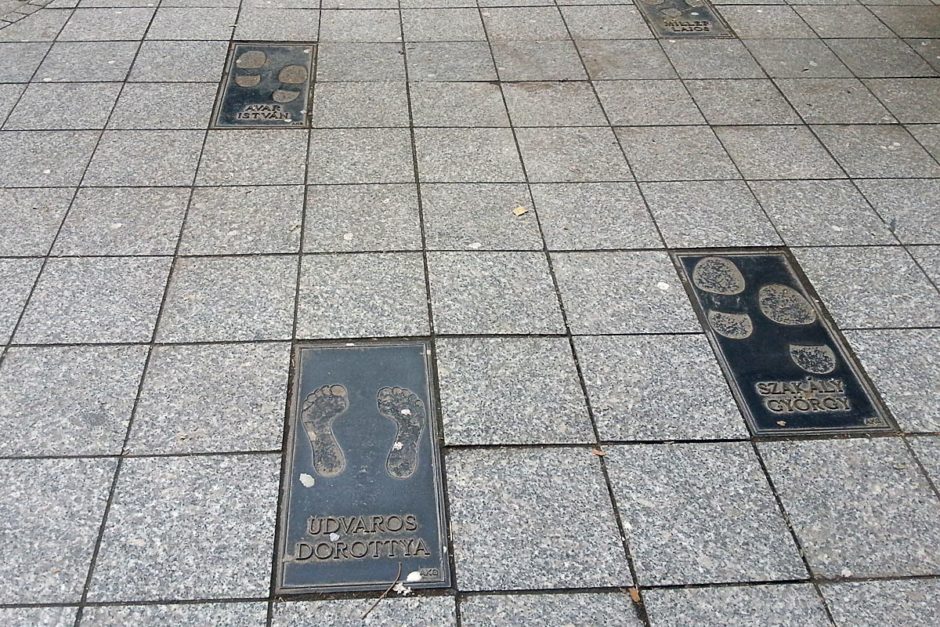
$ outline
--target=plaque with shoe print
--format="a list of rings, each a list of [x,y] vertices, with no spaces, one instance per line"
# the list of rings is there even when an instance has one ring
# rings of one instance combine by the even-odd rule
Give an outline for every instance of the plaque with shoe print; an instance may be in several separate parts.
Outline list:
[[[797,263],[782,249],[756,251],[726,250],[683,252],[674,253],[682,272],[682,278],[704,325],[737,401],[754,435],[787,435],[797,433],[883,432],[895,430],[892,419],[807,281],[797,271]]]
[[[645,17],[655,35],[662,39],[705,38],[729,38],[733,36],[728,26],[707,0],[638,0],[635,5]]]
[[[232,43],[213,120],[215,128],[256,128],[301,127],[306,126],[314,50],[313,44],[258,44]]]
[[[397,582],[410,588],[449,587],[450,581],[438,442],[427,341],[397,343],[327,344],[301,346],[295,353],[294,393],[288,430],[279,516],[280,523],[275,594],[335,591],[384,590]]]

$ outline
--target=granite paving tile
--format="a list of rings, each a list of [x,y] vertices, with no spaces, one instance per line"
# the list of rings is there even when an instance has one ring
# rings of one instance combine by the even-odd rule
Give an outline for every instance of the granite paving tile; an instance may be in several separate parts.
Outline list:
[[[771,78],[830,78],[851,77],[852,73],[833,51],[820,39],[758,39],[745,41],[748,49]]]
[[[406,129],[315,129],[310,132],[309,152],[307,159],[308,183],[414,183],[414,170],[410,132]]]
[[[618,126],[705,124],[704,119],[681,81],[675,80],[606,80],[594,82],[594,87],[611,124]]]
[[[321,12],[319,39],[324,42],[399,42],[402,38],[399,12],[390,10],[331,10]]]
[[[926,60],[931,67],[936,70],[940,70],[940,44],[940,40],[934,39],[907,39],[906,41],[915,51],[919,55]]]
[[[0,33],[0,41],[19,42],[42,41],[53,41],[71,14],[71,10],[55,10],[49,9],[35,12],[14,24],[3,29]]]
[[[317,85],[315,89],[312,111],[313,126],[317,128],[342,127],[407,127],[409,123],[408,100],[404,81],[328,82]]]
[[[594,441],[594,435],[569,343],[566,338],[448,338],[437,341],[437,362],[445,443],[449,445],[586,443]]]
[[[834,618],[838,624],[855,625],[897,624],[909,627],[928,627],[933,624],[940,609],[937,599],[940,592],[940,579],[919,579],[915,580],[890,580],[858,582],[824,583],[820,588]]]
[[[602,440],[659,440],[742,439],[748,437],[748,432],[708,342],[704,335],[652,335],[648,336],[587,336],[574,339],[577,355],[599,435]],[[682,363],[681,370],[673,366]]]
[[[489,45],[485,42],[455,42],[437,43],[428,42],[424,43],[410,43],[405,46],[405,51],[410,79],[417,81],[448,81],[452,80],[469,81],[488,81],[497,79],[496,71]]]
[[[0,494],[0,503],[4,512],[2,533],[5,538],[16,538],[15,542],[6,543],[3,559],[0,563],[0,599],[5,603],[55,603],[76,602],[80,599],[107,501],[116,462],[112,459],[40,459],[0,460],[0,479],[4,489]]]
[[[98,601],[232,598],[266,595],[270,586],[271,548],[273,543],[280,460],[279,455],[256,455],[130,458],[124,460],[113,498],[89,592],[89,599]]]
[[[126,83],[108,122],[108,127],[114,129],[205,129],[209,123],[218,85],[207,83]]]
[[[764,442],[758,445],[769,474],[810,566],[815,574],[829,578],[938,574],[940,558],[935,550],[940,538],[940,502],[902,442],[898,438]]]
[[[573,82],[531,82],[509,83],[503,86],[502,90],[513,126],[517,127],[538,126],[602,126],[607,124],[605,116],[594,93],[591,83],[583,80]]]
[[[610,128],[587,127],[583,128],[522,128],[515,131],[529,182],[581,182],[632,181],[633,177],[616,137]]]
[[[423,596],[406,598],[389,598],[380,603],[369,613],[367,622],[362,619],[363,614],[368,611],[374,602],[372,599],[337,599],[316,601],[290,602],[281,601],[274,604],[272,627],[304,627],[311,624],[327,624],[339,627],[357,627],[364,624],[379,627],[393,627],[401,625],[421,625],[445,627],[452,627],[456,625],[456,613],[454,596]]]
[[[81,82],[124,81],[139,49],[139,42],[120,41],[118,42],[58,42],[54,44],[36,72],[34,78],[46,82]]]
[[[819,37],[836,38],[892,37],[893,33],[873,14],[869,8],[858,4],[846,4],[830,6],[814,6],[810,2],[806,5],[793,7],[800,16],[816,33]]]
[[[146,38],[150,40],[226,40],[232,36],[233,28],[238,17],[238,11],[234,8],[191,8],[159,7],[147,32]]]
[[[80,181],[98,140],[99,132],[95,131],[0,131],[0,151],[5,157],[0,163],[0,187],[47,187],[75,185]]]
[[[907,43],[899,39],[833,39],[825,41],[855,75],[860,78],[897,77],[936,76],[937,72],[930,67]]]
[[[486,29],[486,35],[491,42],[504,41],[545,41],[570,39],[567,28],[558,10],[554,7],[497,7],[482,9],[481,13]]]
[[[940,161],[940,124],[919,124],[915,125],[906,125],[905,127],[924,148],[932,155],[934,159]]]
[[[235,40],[264,41],[299,41],[303,42],[315,40],[318,31],[320,13],[315,9],[285,8],[277,8],[266,5],[262,8],[246,6],[240,11],[234,34]]]
[[[940,122],[940,79],[923,78],[925,79],[869,79],[866,84],[878,98],[897,118],[901,123],[935,123]]]
[[[127,81],[157,82],[218,82],[222,75],[224,63],[228,48],[228,41],[185,41],[184,42],[149,40],[142,43]]]
[[[858,79],[850,78],[813,78],[803,79],[776,79],[776,84],[791,102],[805,122],[812,124],[862,124],[866,123],[881,124],[896,122],[894,118]]]
[[[80,8],[73,12],[57,37],[57,41],[95,41],[142,40],[154,14],[154,8]]]
[[[746,179],[824,179],[845,177],[842,170],[808,128],[801,126],[729,126],[714,128],[717,136]],[[799,160],[794,159],[792,155],[801,155]]]
[[[72,84],[56,83],[34,83],[27,88],[4,125],[4,129],[47,129],[52,130],[75,129],[100,129],[104,127],[121,87],[120,83],[76,83]]]
[[[677,589],[657,589],[645,591],[643,598],[651,624],[665,627],[695,624],[704,627],[717,627],[721,625],[778,625],[782,627],[820,627],[830,625],[825,607],[811,584],[781,584],[775,585],[716,587]]]
[[[800,118],[784,98],[772,81],[765,79],[754,79],[720,80],[690,80],[685,83],[709,124],[718,125],[773,124],[792,124],[801,122]]]
[[[813,130],[851,177],[883,178],[912,177],[940,177],[940,166],[903,127],[895,125],[842,125],[838,126],[815,126]]]
[[[919,246],[915,247],[909,247],[908,250],[935,285],[940,285],[940,246]]]
[[[42,265],[42,259],[0,259],[0,345],[8,342],[23,310]]]
[[[420,81],[410,83],[410,96],[413,120],[416,127],[426,126],[433,127],[505,127],[510,125],[500,86],[491,82],[440,82]]]
[[[577,42],[577,46],[591,80],[632,79],[672,79],[677,77],[676,70],[657,41],[637,40],[614,41],[610,40],[586,40]]]
[[[205,134],[203,131],[165,130],[147,131],[105,131],[102,135],[83,180],[84,185],[109,186],[174,186],[191,185],[196,174],[196,169]]]
[[[805,568],[751,445],[742,443],[657,444],[607,447],[607,466],[614,495],[624,525],[640,585],[690,584],[800,579],[806,576]]]
[[[499,590],[630,585],[631,577],[598,459],[585,448],[548,448],[450,450],[446,456],[447,479],[457,584],[460,590]],[[492,498],[492,485],[500,485],[501,499]]]
[[[907,38],[936,37],[940,29],[940,10],[935,6],[914,7],[906,6],[873,6],[870,10],[898,36]]]
[[[661,42],[665,51],[679,75],[682,79],[731,78],[743,79],[748,78],[764,78],[764,73],[740,41],[715,39],[701,41],[683,40],[665,40]]]
[[[16,607],[0,608],[0,621],[8,625],[27,625],[43,627],[69,627],[75,625],[77,607],[61,606],[51,606],[49,607]]]
[[[205,603],[162,605],[119,605],[89,606],[84,609],[81,624],[97,627],[122,627],[126,625],[134,625],[138,627],[158,627],[162,625],[172,624],[184,627],[197,627],[201,625],[226,625],[230,627],[262,627],[266,625],[267,611],[267,604],[263,602],[249,602],[247,603]]]
[[[491,43],[492,53],[499,79],[503,81],[546,81],[583,80],[587,78],[577,50],[571,40],[551,41],[530,41],[524,40],[500,41],[496,40]]]
[[[646,127],[617,127],[616,132],[632,170],[639,181],[671,180],[707,180],[740,178],[738,171],[711,128],[704,126],[650,126]]]
[[[150,342],[170,267],[170,259],[163,257],[110,257],[106,258],[70,258],[50,259],[45,265],[14,337],[16,343],[43,343],[47,344],[70,343]]]
[[[644,19],[636,8],[629,6],[563,6],[560,10],[572,38],[576,40],[623,40],[649,38],[653,37]]]
[[[917,458],[924,467],[927,474],[935,486],[940,482],[940,436],[924,436],[926,437],[909,438],[908,441],[914,451]]]
[[[940,242],[940,225],[935,218],[935,208],[940,201],[940,180],[862,180],[855,182],[874,208],[888,224],[890,228],[900,241],[906,244],[927,244]]]
[[[7,82],[25,82],[29,81],[40,64],[50,47],[51,43],[32,42],[34,43],[0,43],[0,56],[6,60],[0,67],[0,81]]]
[[[475,8],[432,8],[416,10],[402,8],[401,17],[405,40],[409,42],[424,41],[487,41],[479,10]]]
[[[799,14],[790,6],[748,5],[732,6],[726,5],[720,7],[719,12],[740,39],[766,39],[770,38],[785,39],[795,39],[813,37],[814,33],[801,18]]]
[[[508,129],[477,128],[455,129],[421,128],[414,131],[418,170],[421,182],[511,182],[525,180],[512,132]]]
[[[57,188],[5,189],[0,186],[0,255],[19,256],[41,256],[48,253],[64,216],[68,210],[75,190],[70,188]]]
[[[362,81],[377,80],[384,81],[405,79],[405,57],[401,43],[337,43],[319,43],[317,52],[316,81]]]
[[[504,625],[577,624],[605,625],[611,627],[638,627],[643,624],[633,607],[630,597],[621,591],[600,593],[581,593],[506,595],[475,595],[462,598],[460,604],[462,624],[468,627],[498,627]]]
[[[382,184],[376,185],[320,185],[308,187],[304,240],[304,252],[333,252],[411,250],[421,250],[421,228],[418,208],[417,189],[414,184]],[[423,187],[425,218],[428,211],[428,187]]]
[[[304,182],[307,130],[271,129],[241,130],[220,130],[208,131],[196,179],[196,185],[233,185],[298,184]]]

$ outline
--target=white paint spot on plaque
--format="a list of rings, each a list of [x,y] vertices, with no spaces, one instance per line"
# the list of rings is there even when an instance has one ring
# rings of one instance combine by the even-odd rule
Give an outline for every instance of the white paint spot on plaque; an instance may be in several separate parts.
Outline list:
[[[340,535],[334,532],[330,534],[330,540],[334,542],[338,541],[340,539]]]
[[[394,443],[392,448],[397,451],[397,450],[401,450],[403,447],[403,443],[399,441]]]
[[[315,486],[315,478],[307,473],[301,473],[299,477],[300,482],[305,486],[309,488]]]
[[[406,582],[416,582],[421,581],[422,577],[420,571],[412,571],[407,575]]]

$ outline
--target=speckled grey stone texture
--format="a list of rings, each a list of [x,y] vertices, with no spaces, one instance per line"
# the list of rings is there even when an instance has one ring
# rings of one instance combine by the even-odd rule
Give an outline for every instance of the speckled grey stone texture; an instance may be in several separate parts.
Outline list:
[[[940,243],[940,222],[936,218],[936,208],[940,202],[940,181],[934,180],[861,180],[856,182],[862,192],[886,222],[901,242],[908,244],[923,244]]]
[[[325,255],[308,255],[303,258],[300,280],[296,335],[301,338],[335,338],[426,335],[429,330],[427,300],[423,261],[420,253],[383,253],[379,254]]]
[[[695,183],[642,183],[640,187],[656,222],[669,246],[675,247],[744,246],[774,246],[782,243],[772,224],[757,202],[746,184],[740,181],[703,181]]]
[[[936,550],[940,537],[940,503],[903,443],[895,438],[762,443],[758,446],[772,480],[813,572],[827,578],[939,574],[940,556]]]
[[[159,627],[171,624],[181,627],[205,627],[211,625],[224,625],[228,627],[262,627],[266,625],[267,611],[267,604],[262,602],[251,602],[247,603],[210,603],[167,605],[130,605],[92,606],[84,608],[81,625],[95,627],[123,627],[131,625],[138,627]]]
[[[71,16],[57,37],[57,41],[99,41],[138,40],[142,39],[154,14],[154,9],[150,8],[78,8]]]
[[[916,246],[914,247],[907,247],[909,251],[928,276],[936,285],[940,286],[940,246]]]
[[[630,598],[626,593],[620,593],[495,595],[470,596],[462,598],[460,605],[462,624],[467,627],[502,627],[508,625],[585,625],[611,627],[638,627],[643,624],[637,616]]]
[[[669,440],[747,438],[748,432],[706,338],[701,335],[656,335],[624,337],[577,337],[575,345],[599,435],[602,440]]]
[[[892,244],[897,242],[888,227],[851,183],[847,181],[758,181],[750,184],[751,189],[786,242],[793,246],[837,244],[847,245],[866,244]]]
[[[812,29],[821,37],[889,37],[893,34],[884,24],[875,17],[867,7],[853,4],[837,6],[798,6],[794,9]],[[819,2],[820,5],[828,5],[828,2]]]
[[[608,447],[606,460],[612,486],[641,585],[690,584],[798,579],[806,576],[806,571],[751,445],[743,442],[714,444],[663,444]]]
[[[5,157],[0,162],[0,187],[45,187],[74,185],[78,183],[95,147],[98,131],[9,131],[0,133],[0,153]]]
[[[180,186],[192,184],[204,136],[204,131],[159,130],[155,131],[107,131],[103,134],[83,180],[85,185],[114,186]]]
[[[403,183],[414,182],[414,169],[410,134],[407,129],[315,129],[311,131],[308,162],[308,183]]]
[[[508,83],[502,87],[511,120],[515,127],[540,126],[593,126],[606,125],[606,119],[593,90],[591,83],[584,81],[572,81],[568,82],[530,82]]]
[[[456,253],[428,253],[429,278],[436,331],[443,334],[562,333],[564,329],[561,313],[545,257],[542,253],[504,253],[500,252]]]
[[[940,167],[906,130],[896,125],[840,125],[814,127],[815,132],[851,177],[935,177],[940,175]]]
[[[931,627],[940,613],[940,579],[920,579],[916,580],[889,580],[860,582],[826,583],[819,586],[837,624],[857,626],[870,625],[903,625],[907,627]]]
[[[151,338],[170,266],[170,259],[162,257],[113,257],[98,258],[49,259],[41,274],[14,338],[17,343],[128,342],[148,342]]]
[[[146,34],[147,39],[186,40],[226,40],[232,36],[233,27],[238,17],[238,10],[234,8],[195,8],[159,7]]]
[[[378,603],[365,619],[361,618],[375,602],[372,598],[358,599],[342,599],[300,602],[279,602],[274,605],[272,627],[307,627],[311,625],[329,625],[337,627],[396,627],[400,626],[427,627],[452,627],[456,625],[455,599],[450,596],[387,598]]]
[[[704,124],[705,121],[682,82],[675,80],[605,80],[594,82],[594,87],[612,125],[628,126],[672,124]],[[640,43],[638,42],[581,42],[581,45],[596,43]]]
[[[630,41],[588,41],[578,41],[578,49],[584,61],[584,65],[592,80],[629,79],[667,79],[676,78],[676,72],[657,41],[634,40]]]
[[[445,440],[446,444],[521,444],[594,442],[594,435],[569,344],[566,338],[456,338],[439,340],[437,344],[438,372]]]
[[[474,126],[495,127],[509,126],[509,121],[500,86],[491,82],[439,82],[421,81],[412,83],[410,87],[410,95],[413,119],[416,126],[470,127]]]
[[[51,44],[47,43],[33,42],[35,43],[0,43],[0,53],[6,61],[0,69],[0,80],[5,82],[10,81],[20,82],[29,80],[42,61]]]
[[[794,254],[840,328],[891,327],[915,327],[940,325],[940,297],[923,272],[903,248],[894,247],[817,248],[794,249]]]
[[[176,188],[83,188],[78,192],[53,248],[55,255],[172,255],[175,250],[190,194],[188,190]]]
[[[829,78],[850,77],[852,73],[827,46],[825,42],[817,39],[759,39],[745,41],[749,51],[761,65],[768,75],[774,78]]]
[[[505,249],[522,250],[541,250],[543,245],[539,230],[539,222],[534,212],[528,190],[524,184],[478,183],[463,184],[426,184],[421,187],[423,212],[428,249],[497,250]],[[528,209],[527,213],[517,216],[513,211],[520,207]]]
[[[419,174],[422,182],[510,182],[525,180],[512,132],[508,129],[479,128],[465,129],[441,129],[421,128],[414,131]]]
[[[35,627],[74,627],[77,608],[73,607],[56,606],[54,607],[34,607],[0,608],[0,622],[6,625],[21,625]]]
[[[297,252],[300,244],[300,233],[304,201],[304,188],[300,186],[281,186],[268,185],[260,187],[232,187],[196,188],[193,193],[180,246],[180,254],[205,255]]]
[[[728,126],[714,129],[720,140],[746,179],[818,179],[842,178],[846,176],[807,127],[799,126]],[[800,159],[794,159],[794,155],[799,155]]]
[[[893,38],[886,39],[831,39],[826,42],[857,77],[903,77],[936,76],[937,74],[916,52],[903,41]]]
[[[569,35],[558,11],[551,7],[498,7],[496,8],[487,8],[481,11],[486,28],[486,33],[490,41],[544,41],[569,39]]]
[[[630,39],[652,38],[651,33],[640,13],[634,7],[612,6],[568,6],[560,9],[572,36],[575,40]]]
[[[915,452],[916,456],[924,467],[929,477],[933,482],[935,486],[940,485],[940,436],[925,436],[923,437],[909,438],[908,441]]]
[[[75,189],[63,188],[31,189],[0,189],[0,255],[40,256],[47,254],[72,198]]]
[[[197,185],[229,185],[296,184],[304,182],[304,170],[307,141],[307,131],[294,129],[256,130],[217,130],[208,132],[196,180]]]
[[[585,448],[526,449],[483,449],[450,451],[446,458],[447,480],[457,585],[460,590],[523,589],[631,585],[631,577],[598,458]],[[493,499],[493,491],[497,486],[501,497]]]
[[[321,43],[318,47],[316,70],[316,82],[346,80],[354,81],[377,80],[405,80],[405,59],[401,43]]]
[[[641,181],[672,180],[736,179],[741,177],[737,169],[710,128],[705,126],[677,126],[665,127],[652,126],[617,128],[616,133],[637,179]]]
[[[681,78],[687,79],[726,78],[763,78],[764,74],[739,40],[698,40],[665,40],[661,42],[665,51]]]
[[[357,127],[405,127],[409,126],[408,100],[404,81],[370,81],[366,82],[323,82],[315,87],[311,118],[313,126],[318,128]]]
[[[551,259],[571,331],[575,334],[700,332],[701,328],[669,258],[664,252],[633,252],[587,253],[552,253]]]
[[[380,251],[395,250],[418,250],[422,247],[416,184],[380,184],[376,185],[322,185],[308,187],[304,242],[305,252]],[[423,188],[425,211],[427,216],[427,188]]]
[[[315,38],[319,25],[319,11],[315,9],[291,8],[269,8],[271,4],[258,3],[262,6],[252,6],[248,4],[242,7],[234,36],[235,40],[250,41],[309,41]]]
[[[21,95],[28,86],[21,84],[0,84],[0,123],[5,120],[10,112],[17,103]],[[2,45],[0,45],[0,54],[3,53]]]
[[[225,344],[155,347],[152,353],[128,443],[128,451],[139,454],[271,450],[279,448],[282,434],[290,352],[287,344],[266,343],[262,344]]]
[[[122,81],[126,78],[140,43],[128,41],[126,42],[57,42],[53,46],[36,73],[35,78],[45,82],[81,82]]]
[[[865,82],[868,87],[902,123],[933,123],[940,122],[940,80],[933,78],[922,79],[872,79]]]
[[[325,42],[339,41],[352,42],[392,42],[401,41],[401,29],[399,12],[387,10],[369,10],[365,11],[351,10],[332,10],[321,12],[319,39]]]
[[[662,248],[662,242],[636,185],[632,183],[576,183],[572,184],[533,184],[531,190],[535,201],[542,230],[549,250],[564,250],[622,248]]]
[[[33,83],[28,87],[4,125],[4,129],[48,129],[52,130],[75,129],[103,129],[121,88],[120,83]]]
[[[116,462],[110,459],[33,459],[29,460],[0,460],[0,485],[5,486],[0,496],[0,504],[4,513],[0,532],[5,539],[4,558],[0,563],[0,602],[10,603],[75,602],[80,599],[106,504]]]
[[[18,321],[41,268],[42,263],[41,259],[0,259],[0,345],[8,342]]]
[[[940,387],[940,331],[936,329],[872,330],[849,331],[844,334],[893,415],[904,431],[940,431],[940,407],[937,402],[937,392]]]
[[[488,44],[484,42],[461,42],[429,43],[409,43],[405,47],[410,80],[433,81],[483,81],[496,80],[497,76]]]
[[[113,346],[109,347],[52,347],[10,348],[0,368],[0,429],[4,434],[0,452],[5,455],[73,455],[120,454],[147,354],[145,346]]]
[[[401,13],[402,25],[405,41],[485,41],[486,37],[481,20],[479,11],[474,8],[423,8],[419,10],[404,9]],[[442,2],[435,2],[428,6],[437,7],[447,6]]]
[[[724,125],[769,124],[797,124],[801,122],[799,117],[770,80],[704,80],[686,81],[685,84],[710,124]]]
[[[849,124],[874,123],[891,123],[895,119],[858,79],[850,78],[813,78],[805,79],[795,78],[793,79],[778,79],[776,83],[807,123],[814,124],[834,123]]]
[[[905,127],[926,150],[936,159],[940,159],[940,124],[919,124],[917,125],[908,125]]]
[[[642,595],[652,625],[659,627],[675,627],[693,625],[700,627],[716,627],[728,625],[755,627],[770,625],[781,627],[822,627],[830,625],[823,603],[811,584],[783,584],[740,587],[720,587],[648,590]]]
[[[167,293],[157,335],[158,342],[287,339],[291,337],[297,268],[296,256],[280,255],[276,256],[197,258],[182,258],[177,260]]]
[[[774,38],[789,39],[813,37],[814,33],[791,7],[783,6],[722,6],[719,11],[734,31],[741,39],[759,39]]]
[[[493,57],[500,80],[505,81],[542,81],[565,80],[583,80],[587,78],[577,50],[571,41],[494,41],[491,45]]]
[[[209,122],[213,105],[218,87],[210,83],[129,83],[124,86],[107,126],[116,129],[204,129]],[[185,107],[180,106],[180,102],[185,102]]]
[[[119,477],[89,592],[90,601],[235,598],[267,595],[269,586],[280,460],[280,455],[234,455],[222,456],[131,458],[125,460]]]
[[[143,42],[127,80],[147,82],[156,81],[179,82],[218,82],[221,77],[228,48],[228,42],[222,41],[150,41]]]
[[[615,136],[609,128],[590,127],[586,128],[525,128],[515,131],[529,180],[533,182],[632,181],[633,177]]]

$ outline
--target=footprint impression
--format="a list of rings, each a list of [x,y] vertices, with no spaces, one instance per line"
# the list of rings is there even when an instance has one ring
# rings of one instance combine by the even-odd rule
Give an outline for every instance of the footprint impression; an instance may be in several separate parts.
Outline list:
[[[253,88],[259,85],[268,60],[267,55],[261,50],[251,50],[243,53],[235,60],[235,66],[238,71],[235,75],[234,80],[237,85],[244,88]],[[302,91],[298,86],[303,84],[307,78],[307,68],[301,65],[289,65],[284,67],[278,72],[277,79],[280,84],[272,93],[272,98],[275,102],[283,104],[291,102],[301,95]]]
[[[384,387],[377,392],[377,407],[382,415],[396,424],[397,430],[395,441],[391,447],[386,463],[386,469],[390,476],[397,479],[407,479],[414,474],[417,466],[418,444],[421,433],[427,421],[427,413],[424,404],[417,395],[407,388],[393,387]]]
[[[314,466],[318,474],[324,477],[334,477],[342,473],[346,465],[345,455],[336,438],[333,429],[334,420],[347,411],[349,405],[347,389],[341,385],[326,385],[309,394],[305,399],[302,410],[302,421],[312,448]]]

